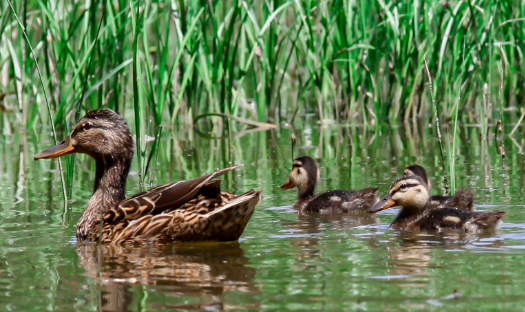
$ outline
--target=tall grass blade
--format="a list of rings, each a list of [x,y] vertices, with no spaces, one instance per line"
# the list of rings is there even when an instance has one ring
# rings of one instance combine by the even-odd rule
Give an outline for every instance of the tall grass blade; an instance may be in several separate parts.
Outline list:
[[[445,186],[445,190],[448,194],[448,184],[446,174],[446,169],[441,135],[439,118],[436,101],[434,97],[434,94],[432,78],[429,70],[427,61],[424,55],[424,61],[425,69],[427,74],[428,82],[430,93],[432,105],[434,113],[436,129],[440,152],[443,174],[443,181]]]
[[[54,124],[50,105],[46,89],[44,85],[44,81],[38,63],[37,56],[36,56],[32,46],[25,30],[25,29],[20,21],[12,4],[11,0],[7,0],[8,3],[11,9],[11,11],[17,22],[22,32],[27,45],[29,48],[33,57],[37,71],[44,96],[46,103],[48,114],[50,119],[54,142],[57,144],[55,125]],[[61,184],[63,193],[63,198],[66,206],[67,200],[67,196],[66,185],[65,183],[61,160],[58,158],[58,163],[61,180]]]

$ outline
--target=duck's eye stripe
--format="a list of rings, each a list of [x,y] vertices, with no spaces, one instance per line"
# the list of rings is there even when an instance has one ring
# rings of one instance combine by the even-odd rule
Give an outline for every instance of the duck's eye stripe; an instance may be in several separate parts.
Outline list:
[[[393,191],[389,194],[392,196],[401,189],[404,189],[417,186],[420,184],[407,184],[404,186],[400,185],[397,189],[391,190]]]
[[[292,166],[293,168],[297,168],[302,167],[298,164],[293,164]]]

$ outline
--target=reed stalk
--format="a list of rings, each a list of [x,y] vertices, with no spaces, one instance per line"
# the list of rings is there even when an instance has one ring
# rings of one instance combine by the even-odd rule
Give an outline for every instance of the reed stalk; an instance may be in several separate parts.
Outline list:
[[[444,159],[443,147],[440,128],[440,124],[436,101],[434,97],[433,83],[426,58],[424,55],[424,64],[427,75],[428,80],[428,84],[430,92],[432,106],[434,114],[437,137],[439,145],[440,154],[443,173],[443,181],[445,188],[445,192],[448,193],[448,184],[446,174],[445,157]]]
[[[54,124],[50,104],[48,98],[47,92],[45,87],[43,78],[38,63],[37,57],[31,44],[24,27],[20,21],[12,4],[11,0],[7,0],[10,7],[12,13],[15,18],[26,41],[26,43],[30,50],[34,60],[36,69],[38,74],[39,80],[44,96],[49,117],[51,123],[51,127],[55,144],[57,144],[55,125]],[[61,159],[58,159],[58,163],[61,180],[61,184],[63,193],[63,197],[65,204],[67,201],[67,195],[66,184],[64,178],[64,176]]]
[[[429,122],[439,118],[443,123],[454,120],[462,124],[471,123],[486,124],[490,108],[484,106],[482,93],[486,82],[488,93],[496,94],[497,86],[490,83],[502,77],[496,69],[500,58],[507,74],[500,89],[500,111],[508,111],[503,124],[517,123],[521,112],[510,109],[520,103],[523,93],[520,83],[525,67],[518,52],[524,49],[524,30],[519,26],[525,13],[525,7],[519,6],[512,9],[503,2],[487,1],[478,3],[419,1],[409,4],[388,0],[351,2],[339,0],[320,2],[298,0],[209,2],[182,0],[89,2],[84,5],[64,0],[53,1],[21,0],[18,10],[10,1],[0,5],[8,14],[0,15],[0,37],[13,43],[11,54],[8,45],[0,45],[0,51],[23,64],[29,42],[36,48],[33,59],[46,64],[46,71],[39,74],[30,62],[25,68],[25,86],[36,85],[38,80],[50,97],[47,104],[36,103],[15,114],[27,127],[46,126],[52,122],[43,115],[53,111],[53,122],[60,130],[68,127],[68,116],[79,116],[79,98],[86,110],[107,107],[123,114],[128,110],[134,114],[138,138],[137,151],[141,178],[144,174],[144,138],[155,134],[158,126],[192,125],[197,116],[215,113],[227,114],[245,120],[291,122],[307,114],[313,114],[323,121],[374,125],[402,120]],[[459,113],[455,107],[457,92],[452,82],[457,80],[467,63],[461,95],[466,100]],[[425,79],[421,75],[428,71],[433,73],[433,87],[440,90],[430,98],[424,97]],[[22,99],[33,98],[32,90],[23,87]],[[428,113],[426,108],[433,106],[432,99],[440,103],[439,110]],[[9,23],[17,20],[24,30],[24,35]],[[15,83],[2,93],[17,91]],[[16,82],[16,73],[10,72],[11,77]]]

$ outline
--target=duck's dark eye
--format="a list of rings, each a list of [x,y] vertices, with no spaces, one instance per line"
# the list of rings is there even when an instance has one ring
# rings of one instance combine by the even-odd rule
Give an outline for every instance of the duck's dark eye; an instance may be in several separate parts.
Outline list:
[[[406,190],[407,186],[407,184],[403,183],[402,185],[401,183],[400,189],[402,190]]]
[[[83,130],[85,131],[90,129],[94,126],[93,125],[91,122],[87,122],[83,124]]]

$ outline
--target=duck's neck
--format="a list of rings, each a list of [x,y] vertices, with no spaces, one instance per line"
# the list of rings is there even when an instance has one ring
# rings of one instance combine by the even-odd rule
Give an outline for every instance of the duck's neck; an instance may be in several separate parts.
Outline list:
[[[391,226],[409,221],[417,217],[420,213],[424,211],[426,206],[422,208],[420,207],[403,207],[400,211],[395,219],[392,223]]]
[[[315,184],[310,184],[310,182],[304,190],[299,190],[298,195],[298,200],[301,201],[309,199],[313,197],[315,192]]]
[[[101,214],[115,207],[121,201],[125,198],[125,192],[126,182],[131,163],[131,158],[125,157],[97,157],[96,160],[96,173],[93,194],[84,212],[77,225],[77,237],[83,239],[87,238],[95,226],[98,226]]]

